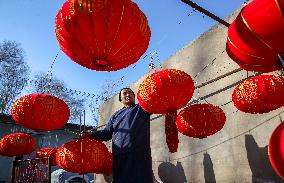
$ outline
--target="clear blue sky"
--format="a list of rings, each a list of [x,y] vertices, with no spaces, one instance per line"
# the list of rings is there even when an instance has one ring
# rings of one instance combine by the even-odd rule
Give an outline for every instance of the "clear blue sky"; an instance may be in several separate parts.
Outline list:
[[[149,57],[137,61],[135,69],[133,64],[127,68],[113,72],[100,72],[87,69],[70,60],[59,48],[54,32],[54,22],[55,16],[65,0],[0,0],[0,41],[7,40],[14,40],[20,43],[26,54],[26,60],[32,71],[31,77],[38,72],[47,72],[56,54],[59,52],[59,56],[53,68],[53,74],[66,83],[68,87],[77,90],[94,93],[100,88],[105,80],[110,78],[116,80],[124,77],[124,87],[132,83],[148,72]],[[156,50],[159,54],[160,60],[163,61],[189,43],[207,30],[217,22],[205,16],[198,12],[192,13],[189,17],[188,15],[192,10],[192,8],[178,0],[134,0],[147,17],[152,34],[148,49],[144,55]],[[241,6],[244,0],[194,0],[196,3],[214,13],[221,18],[225,17]]]
[[[137,62],[136,67],[132,69],[133,65],[119,71],[113,72],[99,72],[87,69],[71,61],[59,48],[54,32],[54,19],[57,12],[65,1],[61,0],[0,0],[0,41],[5,40],[14,40],[20,43],[26,54],[26,60],[31,68],[32,74],[40,71],[47,72],[57,52],[59,52],[59,56],[53,68],[53,73],[60,79],[64,80],[68,86],[74,89],[88,92],[92,92],[98,89],[107,78],[111,78],[116,80],[124,76],[124,85],[128,85],[138,79],[148,71],[149,58],[141,59]],[[216,23],[216,22],[207,17],[203,18],[201,14],[197,12],[189,16],[186,15],[193,9],[178,0],[134,0],[146,15],[148,19],[152,34],[148,50],[145,54],[157,50],[161,61],[163,61],[190,42],[195,39],[209,28]],[[244,1],[238,0],[195,0],[195,2],[219,16],[223,18],[228,15],[241,6]]]

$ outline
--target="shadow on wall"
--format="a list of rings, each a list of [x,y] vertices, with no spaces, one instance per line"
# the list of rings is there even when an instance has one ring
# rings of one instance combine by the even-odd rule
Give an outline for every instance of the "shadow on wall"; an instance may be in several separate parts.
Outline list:
[[[284,180],[283,180],[276,174],[271,165],[269,160],[268,153],[268,146],[263,147],[259,147],[254,138],[252,135],[245,135],[245,145],[247,152],[247,157],[251,171],[252,171],[252,183],[261,183],[265,182],[274,183],[284,183]]]
[[[167,162],[164,162],[160,164],[158,168],[158,173],[160,180],[164,183],[186,183],[187,181],[185,175],[184,170],[181,164],[181,162],[177,162],[177,164],[176,166],[171,163]]]
[[[212,161],[210,155],[206,152],[204,155],[203,163],[204,171],[204,177],[205,183],[216,183],[215,175]]]

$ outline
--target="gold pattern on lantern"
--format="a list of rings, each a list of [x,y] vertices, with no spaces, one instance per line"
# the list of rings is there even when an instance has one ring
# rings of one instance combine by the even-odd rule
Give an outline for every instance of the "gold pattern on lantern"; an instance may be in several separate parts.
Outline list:
[[[251,82],[251,80],[246,80],[240,85],[239,86],[237,90],[237,100],[240,101],[245,101],[247,102],[252,100],[253,99],[257,99],[257,94],[256,90],[257,86],[255,83]]]
[[[156,91],[155,83],[153,79],[149,76],[148,76],[141,84],[139,88],[140,95],[143,100],[144,101],[148,101],[149,99],[149,95],[154,92]]]

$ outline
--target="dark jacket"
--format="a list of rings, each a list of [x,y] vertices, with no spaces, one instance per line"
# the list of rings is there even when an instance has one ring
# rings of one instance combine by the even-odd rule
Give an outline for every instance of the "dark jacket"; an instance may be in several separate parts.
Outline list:
[[[110,120],[105,129],[98,131],[93,132],[92,136],[94,139],[106,141],[112,139],[113,167],[113,183],[152,183],[153,181],[152,165],[150,143],[150,114],[146,112],[137,104],[136,104],[131,107],[127,108],[123,108],[113,114]]]

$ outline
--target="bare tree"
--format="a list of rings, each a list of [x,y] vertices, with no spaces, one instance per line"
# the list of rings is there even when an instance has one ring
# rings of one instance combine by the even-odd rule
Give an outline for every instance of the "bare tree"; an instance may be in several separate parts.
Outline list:
[[[97,126],[99,118],[99,106],[109,99],[113,98],[113,97],[117,92],[117,88],[122,84],[121,81],[115,81],[111,79],[107,79],[109,80],[106,80],[98,92],[98,94],[94,97],[92,99],[88,104],[88,105],[90,109],[95,126]]]
[[[69,107],[71,112],[71,116],[70,117],[69,122],[73,123],[77,123],[79,122],[79,118],[85,108],[85,101],[87,100],[82,97],[80,98],[78,94],[75,90],[68,89],[65,83],[57,78],[53,76],[52,77],[51,79],[46,75],[43,73],[39,73],[35,75],[34,85],[32,89],[31,88],[32,92],[41,93],[48,93],[59,98],[63,100],[67,103]]]
[[[3,41],[0,45],[0,113],[8,114],[12,104],[16,98],[22,91],[26,85],[29,77],[29,68],[26,62],[25,63],[24,52],[20,45],[20,44],[14,41]]]

